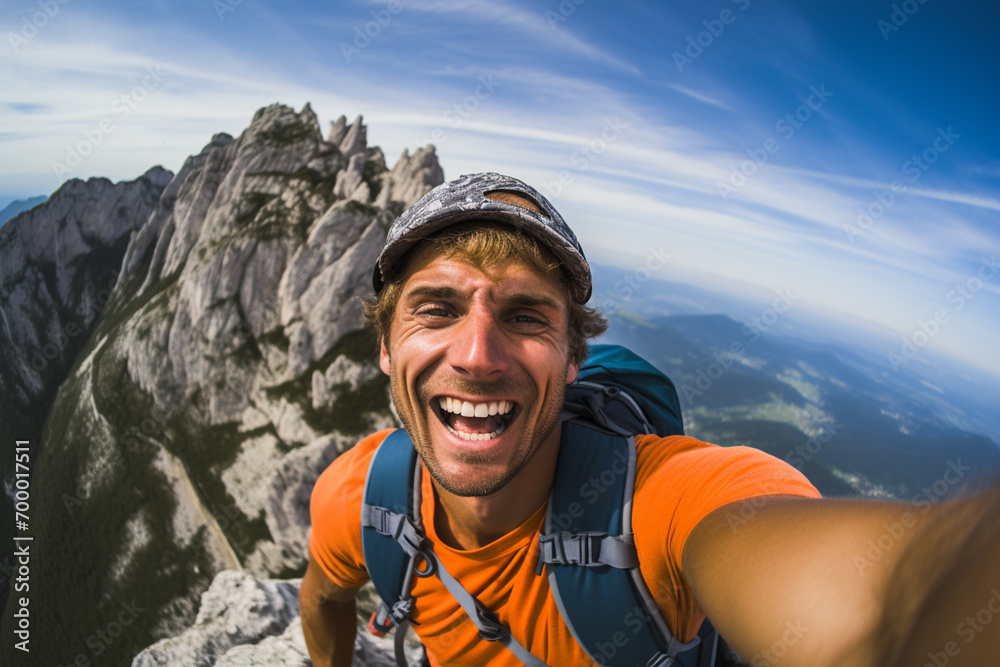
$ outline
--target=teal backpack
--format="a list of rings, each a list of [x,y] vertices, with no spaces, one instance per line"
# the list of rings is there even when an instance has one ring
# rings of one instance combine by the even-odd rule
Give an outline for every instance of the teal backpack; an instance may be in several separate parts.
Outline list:
[[[540,538],[540,558],[536,574],[546,571],[556,605],[577,642],[597,664],[628,667],[710,667],[715,664],[718,636],[707,619],[695,639],[685,645],[671,634],[641,576],[631,526],[631,509],[636,463],[635,435],[653,433],[663,436],[683,434],[680,406],[673,382],[643,359],[621,346],[594,345],[576,380],[566,388],[557,472]],[[417,455],[405,430],[399,428],[379,445],[368,470],[362,509],[362,538],[366,567],[383,602],[369,623],[369,630],[380,636],[396,625],[396,659],[401,667],[407,665],[402,645],[415,600],[410,594],[414,577],[437,576],[470,617],[485,641],[499,641],[529,667],[546,667],[544,663],[526,650],[497,618],[451,576],[436,557],[420,526],[420,468]]]

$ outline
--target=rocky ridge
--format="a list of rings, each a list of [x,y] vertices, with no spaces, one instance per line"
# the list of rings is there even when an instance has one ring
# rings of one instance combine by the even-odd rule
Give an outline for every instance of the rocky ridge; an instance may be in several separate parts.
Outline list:
[[[139,653],[132,663],[132,667],[200,667],[204,665],[219,667],[269,667],[276,664],[285,667],[308,667],[312,665],[305,645],[299,613],[298,591],[300,580],[277,581],[271,580],[257,581],[244,572],[230,571],[219,573],[209,589],[202,595],[200,608],[194,624],[178,636],[162,640]],[[363,595],[358,604],[365,610],[359,615],[358,631],[354,646],[353,667],[396,667],[392,635],[378,639],[367,632],[364,619],[373,607],[374,600]],[[407,649],[410,664],[417,664],[421,653],[419,645],[411,633]]]
[[[0,369],[0,391],[5,407],[32,412],[50,389],[58,386],[109,299],[116,282],[125,245],[150,212],[174,174],[156,166],[134,181],[114,184],[103,178],[68,181],[44,203],[14,217],[0,229]],[[40,424],[17,434],[20,438],[40,432]]]
[[[40,647],[33,659],[67,665],[81,655],[104,664],[120,664],[153,641],[179,634],[194,621],[199,598],[221,570],[241,570],[259,579],[300,575],[305,565],[309,491],[322,469],[362,434],[393,425],[385,377],[377,369],[374,344],[362,328],[361,298],[370,291],[370,270],[391,220],[444,177],[432,146],[402,156],[390,171],[379,148],[368,146],[364,121],[339,119],[324,140],[314,111],[276,105],[259,110],[239,138],[218,134],[173,177],[159,169],[141,178],[161,187],[145,206],[122,206],[126,236],[119,236],[113,297],[83,341],[48,413],[33,482],[37,551],[48,555],[33,565],[38,588],[32,591],[39,626],[64,628],[66,639]],[[143,610],[116,641],[95,645],[93,641],[129,601]],[[59,300],[68,298],[75,283],[56,274]],[[39,244],[26,229],[4,243]],[[58,307],[28,295],[22,299],[44,312]],[[3,664],[19,664],[17,655],[5,648]],[[103,238],[106,230],[96,229],[79,236]]]
[[[156,166],[134,181],[114,184],[106,179],[70,180],[40,204],[15,216],[0,228],[0,407],[0,441],[12,445],[16,441],[28,441],[28,467],[37,460],[45,417],[59,387],[109,301],[118,276],[122,255],[131,235],[149,215],[173,174]],[[9,545],[14,524],[15,463],[13,455],[0,460],[0,474],[5,492],[0,504],[0,540]],[[0,605],[7,599],[11,561],[5,558],[0,583]]]

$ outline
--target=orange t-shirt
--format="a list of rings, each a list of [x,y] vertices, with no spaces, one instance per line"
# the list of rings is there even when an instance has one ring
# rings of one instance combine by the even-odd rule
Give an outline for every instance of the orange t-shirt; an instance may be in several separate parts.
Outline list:
[[[643,577],[669,628],[683,641],[692,640],[705,617],[680,572],[684,543],[697,522],[716,508],[737,500],[771,494],[819,497],[819,493],[797,469],[761,451],[745,447],[723,448],[683,436],[636,436],[637,469],[632,516],[632,524]],[[423,470],[421,515],[427,536],[444,567],[506,625],[516,639],[535,656],[550,665],[594,665],[574,639],[550,595],[548,576],[536,576],[539,535],[545,515],[546,503],[516,530],[484,547],[469,551],[456,550],[440,542],[434,528],[435,495],[428,472]],[[310,550],[313,557],[334,583],[346,589],[363,585],[369,578],[363,558],[360,517],[364,484],[370,461],[377,447],[391,431],[381,431],[362,440],[356,447],[337,458],[320,477],[312,494]],[[436,577],[414,578],[414,629],[426,647],[432,665],[521,665],[511,652],[497,642],[482,641],[473,623]]]

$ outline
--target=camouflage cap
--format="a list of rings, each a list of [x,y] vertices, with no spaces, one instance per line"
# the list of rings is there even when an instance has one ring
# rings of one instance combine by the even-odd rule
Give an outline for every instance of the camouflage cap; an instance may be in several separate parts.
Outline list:
[[[574,301],[583,304],[590,298],[592,286],[591,271],[580,244],[572,231],[549,201],[536,190],[518,179],[496,173],[478,173],[464,175],[433,188],[398,218],[391,227],[374,269],[373,282],[376,292],[380,291],[384,284],[401,265],[401,258],[423,239],[439,230],[456,223],[473,220],[493,220],[506,223],[533,236],[558,259],[566,275]],[[503,193],[522,197],[537,205],[535,210],[504,201]]]

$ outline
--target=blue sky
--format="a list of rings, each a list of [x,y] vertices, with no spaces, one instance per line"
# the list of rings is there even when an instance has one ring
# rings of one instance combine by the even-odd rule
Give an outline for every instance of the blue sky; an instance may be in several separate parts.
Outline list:
[[[999,375],[1000,267],[992,264],[1000,250],[1000,132],[996,121],[998,49],[994,34],[1000,12],[992,3],[928,0],[803,3],[726,0],[706,2],[413,0],[357,2],[234,0],[132,1],[37,0],[5,2],[0,22],[0,207],[11,199],[51,192],[69,177],[132,179],[156,163],[175,171],[219,130],[238,135],[258,107],[277,101],[299,108],[310,101],[325,129],[340,114],[365,116],[370,144],[381,145],[391,166],[402,152],[434,142],[447,175],[497,169],[538,185],[575,227],[591,259],[635,272],[664,248],[670,260],[655,263],[656,278],[687,282],[768,303],[778,290],[793,291],[797,315],[817,314],[882,334],[886,354],[904,352],[902,336],[917,344],[912,364],[921,362],[923,351],[944,354]]]

